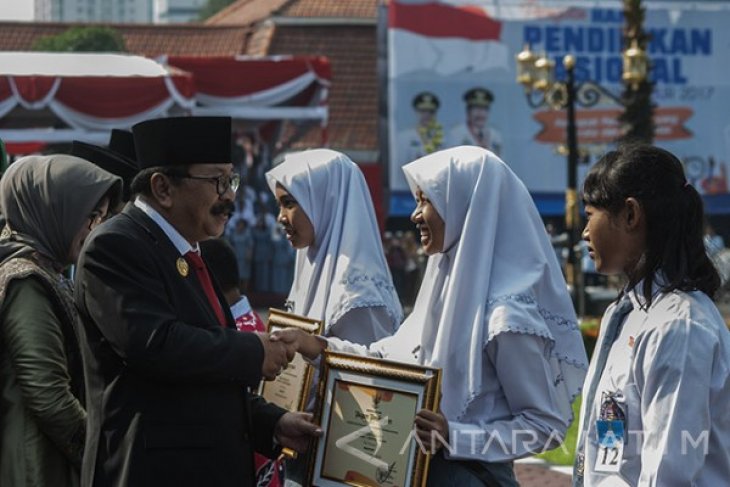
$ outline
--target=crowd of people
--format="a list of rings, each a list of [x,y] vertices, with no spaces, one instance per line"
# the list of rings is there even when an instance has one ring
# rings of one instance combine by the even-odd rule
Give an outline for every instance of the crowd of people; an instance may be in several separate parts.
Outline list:
[[[410,218],[418,232],[381,236],[363,173],[346,155],[326,148],[288,154],[273,169],[255,161],[254,138],[240,161],[231,157],[231,120],[224,117],[182,117],[144,121],[132,129],[133,156],[100,147],[78,145],[74,155],[29,156],[12,163],[0,181],[0,207],[5,223],[0,240],[0,485],[18,486],[308,485],[309,445],[325,432],[311,414],[323,399],[317,386],[308,391],[305,411],[287,411],[254,393],[261,380],[275,380],[299,352],[318,373],[326,349],[441,369],[437,408],[417,410],[411,427],[420,444],[431,446],[426,486],[516,486],[513,461],[560,445],[573,419],[572,404],[582,394],[574,486],[725,485],[730,474],[730,332],[712,300],[722,283],[703,242],[703,204],[675,155],[653,146],[625,146],[604,155],[588,173],[582,192],[588,220],[581,236],[598,274],[624,276],[626,284],[605,314],[590,367],[558,256],[526,186],[496,154],[479,146],[461,146],[431,153],[402,167],[417,206]],[[247,288],[285,293],[287,311],[323,322],[321,336],[288,327],[269,334],[247,298]],[[284,447],[301,455],[286,461],[280,455]],[[287,243],[276,259],[275,242]]]
[[[293,279],[294,262],[295,252],[287,241],[281,227],[276,221],[276,204],[272,195],[267,186],[265,175],[271,168],[271,159],[265,146],[255,132],[246,132],[239,135],[233,144],[232,159],[235,172],[241,175],[241,186],[235,195],[235,208],[225,232],[225,237],[232,244],[238,261],[239,273],[241,279],[240,286],[243,292],[254,293],[283,295],[287,294]]]
[[[387,261],[397,293],[405,309],[411,310],[415,301],[418,289],[423,277],[426,265],[427,257],[419,244],[419,240],[414,231],[398,231],[394,232],[386,231],[383,235],[383,244]]]

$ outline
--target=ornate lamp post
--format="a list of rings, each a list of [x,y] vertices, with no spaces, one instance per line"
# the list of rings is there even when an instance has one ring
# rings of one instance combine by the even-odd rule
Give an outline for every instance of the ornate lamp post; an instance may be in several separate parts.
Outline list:
[[[579,156],[575,109],[576,104],[583,107],[592,107],[607,98],[620,105],[626,105],[621,97],[614,94],[592,81],[575,82],[575,57],[567,54],[563,59],[566,75],[565,81],[554,81],[554,73],[555,63],[544,55],[538,56],[526,46],[516,57],[517,67],[517,82],[524,86],[526,98],[531,107],[536,108],[545,106],[558,110],[565,109],[567,117],[566,136],[568,173],[566,192],[566,225],[569,235],[568,281],[572,284],[579,315],[585,313],[585,303],[582,270],[575,247],[579,241],[582,228],[577,197],[577,172]],[[628,85],[642,84],[646,79],[649,67],[647,53],[634,42],[623,54],[623,81]]]
[[[653,120],[653,112],[654,106],[652,99],[653,83],[646,77],[646,69],[648,65],[644,51],[648,44],[650,36],[643,29],[645,10],[642,6],[642,0],[623,0],[624,25],[623,30],[623,41],[626,46],[631,46],[624,53],[624,80],[625,86],[622,98],[625,108],[619,119],[622,129],[622,134],[619,142],[635,142],[652,143],[654,136],[655,126]]]

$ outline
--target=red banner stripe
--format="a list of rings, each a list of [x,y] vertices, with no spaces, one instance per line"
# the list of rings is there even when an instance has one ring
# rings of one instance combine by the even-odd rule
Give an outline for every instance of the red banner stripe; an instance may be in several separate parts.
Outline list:
[[[502,24],[490,18],[482,8],[474,6],[454,6],[437,3],[411,4],[392,1],[389,6],[389,28],[403,29],[418,34],[431,37],[452,37],[473,40],[500,40]]]
[[[12,93],[8,79],[5,75],[0,78],[0,101],[3,101],[12,96]]]
[[[35,76],[27,76],[22,77],[14,77],[15,84],[17,89],[18,95],[22,100],[28,103],[34,103],[43,100],[49,93],[54,84],[56,79],[55,77]]]
[[[78,112],[100,118],[119,118],[130,117],[155,107],[169,99],[170,95],[163,78],[128,78],[78,77],[76,78],[64,78],[55,99],[72,109]]]
[[[29,154],[40,153],[46,146],[46,142],[6,142],[5,144],[8,154],[13,155],[24,155]]]
[[[615,108],[608,109],[576,110],[576,126],[578,141],[582,144],[598,144],[614,142],[621,134],[621,128],[617,118],[621,109]],[[654,116],[656,127],[655,140],[674,140],[690,138],[693,134],[685,125],[693,113],[692,107],[661,107],[655,109]],[[563,143],[566,139],[566,116],[564,111],[556,111],[547,110],[536,112],[532,117],[541,124],[541,131],[534,136],[535,141],[545,143]]]
[[[235,97],[249,95],[275,87],[290,81],[313,70],[319,76],[331,77],[328,60],[324,58],[295,58],[285,61],[279,61],[266,59],[241,61],[232,57],[210,57],[204,58],[198,57],[170,56],[167,60],[168,64],[193,74],[198,92],[213,96],[226,97]]]

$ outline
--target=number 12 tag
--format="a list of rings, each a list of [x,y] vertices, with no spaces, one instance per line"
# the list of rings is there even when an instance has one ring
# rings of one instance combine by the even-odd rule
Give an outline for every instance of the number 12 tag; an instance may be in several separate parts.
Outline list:
[[[620,420],[596,420],[596,426],[598,441],[598,449],[595,467],[595,471],[602,472],[618,472],[620,468],[624,446],[624,421]]]

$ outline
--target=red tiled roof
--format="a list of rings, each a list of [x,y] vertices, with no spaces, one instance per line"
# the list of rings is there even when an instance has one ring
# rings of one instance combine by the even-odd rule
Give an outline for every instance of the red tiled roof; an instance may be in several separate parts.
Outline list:
[[[376,31],[375,22],[370,25],[305,25],[297,26],[277,22],[277,18],[333,18],[376,19],[379,0],[238,0],[211,18],[205,23],[220,25],[240,24],[247,25],[258,24],[252,36],[257,42],[249,41],[248,54],[257,55],[269,54],[324,55],[330,59],[333,74],[329,102],[329,115],[328,138],[330,146],[337,149],[360,150],[378,150],[378,88],[376,68]],[[301,139],[297,136],[296,147],[313,147],[321,144],[321,135],[318,129],[310,128]],[[301,129],[288,126],[284,131],[292,135]],[[276,26],[264,25],[261,21],[270,17]]]
[[[278,26],[269,50],[268,54],[321,55],[329,58],[332,68],[332,84],[329,96],[329,118],[328,133],[329,145],[335,149],[362,150],[378,150],[378,85],[376,67],[376,35],[375,26],[288,26]],[[295,145],[301,147],[321,145],[319,130],[310,130],[306,136]]]
[[[246,48],[246,54],[253,56],[263,56],[267,55],[270,45],[276,30],[275,25],[269,21],[263,21],[254,26]]]
[[[275,13],[279,16],[284,17],[302,17],[309,18],[313,17],[320,18],[332,17],[341,18],[361,18],[375,19],[377,16],[377,8],[378,0],[294,0],[288,2],[280,9]]]
[[[237,0],[206,20],[204,24],[213,25],[250,25],[267,18],[289,0]]]
[[[155,56],[163,54],[197,56],[222,55],[233,55],[246,53],[247,43],[252,32],[250,28],[243,26],[210,26],[191,24],[156,25],[148,24],[102,24],[111,26],[122,34],[128,51],[135,54],[150,56]],[[38,38],[45,36],[56,35],[74,26],[90,24],[53,23],[0,22],[0,51],[31,51],[33,42]]]
[[[311,18],[339,18],[376,19],[378,0],[237,0],[213,16],[206,20],[205,24],[214,25],[249,25],[265,19],[273,15],[280,17]]]

